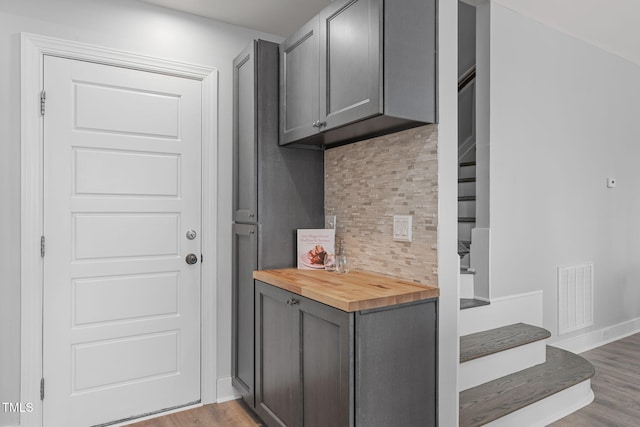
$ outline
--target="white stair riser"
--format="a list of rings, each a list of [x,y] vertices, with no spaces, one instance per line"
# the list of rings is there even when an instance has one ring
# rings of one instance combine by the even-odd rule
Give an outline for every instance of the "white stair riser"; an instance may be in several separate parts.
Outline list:
[[[469,178],[476,177],[476,166],[474,165],[471,165],[467,166],[463,166],[459,167],[459,178]]]
[[[458,195],[461,196],[472,196],[476,194],[476,183],[474,182],[466,182],[462,183],[458,183]]]
[[[490,305],[477,307],[460,311],[459,324],[459,335],[462,336],[474,333],[488,330],[520,322],[542,327],[542,316],[543,310],[542,305],[543,295],[542,291],[530,292],[532,293],[520,294],[507,297],[492,298]]]
[[[458,201],[458,217],[475,217],[476,213],[476,201],[472,200],[465,201]]]
[[[590,380],[586,380],[582,382],[530,405],[487,424],[486,427],[511,427],[515,426],[538,427],[546,426],[586,406],[592,402],[594,398]]]
[[[471,231],[473,227],[476,224],[472,223],[458,223],[458,239],[460,240],[467,241],[471,241],[471,235],[472,235]]]
[[[466,362],[460,364],[459,373],[459,392],[519,371],[544,363],[546,360],[546,340],[541,340],[535,342],[493,354]]]
[[[474,274],[460,274],[460,298],[474,298]],[[462,267],[462,260],[461,265]]]

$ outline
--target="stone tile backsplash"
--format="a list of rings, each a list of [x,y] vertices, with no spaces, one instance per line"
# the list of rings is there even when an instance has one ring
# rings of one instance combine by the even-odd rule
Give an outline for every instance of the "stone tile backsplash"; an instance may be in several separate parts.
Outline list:
[[[342,239],[352,269],[366,270],[426,284],[437,285],[437,218],[438,204],[437,125],[427,125],[421,127],[325,150],[325,215],[336,215],[336,250],[338,241]],[[393,242],[393,215],[413,215],[412,242]]]

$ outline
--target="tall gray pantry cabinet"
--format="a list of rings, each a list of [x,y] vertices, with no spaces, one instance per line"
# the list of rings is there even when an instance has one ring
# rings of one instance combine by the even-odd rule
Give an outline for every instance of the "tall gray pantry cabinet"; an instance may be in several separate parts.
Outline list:
[[[255,408],[254,333],[254,282],[252,275],[253,270],[294,267],[296,258],[296,229],[301,228],[322,228],[324,224],[324,207],[323,152],[318,150],[287,148],[278,146],[278,44],[257,39],[234,59],[233,66],[233,197],[232,296],[232,381],[250,407]]]

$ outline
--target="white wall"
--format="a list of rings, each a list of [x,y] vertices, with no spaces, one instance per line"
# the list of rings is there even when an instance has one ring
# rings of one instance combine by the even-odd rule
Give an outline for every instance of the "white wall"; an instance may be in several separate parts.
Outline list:
[[[636,0],[565,0],[561,1],[553,0],[495,0],[503,5],[557,29],[562,32],[572,35],[630,60],[640,65],[640,37],[638,37],[638,22],[640,15],[640,3]]]
[[[438,8],[438,38],[439,42],[438,57],[438,235],[438,282],[440,293],[439,304],[438,335],[439,339],[438,412],[440,426],[458,426],[458,395],[457,387],[458,377],[459,341],[458,328],[459,304],[459,257],[457,253],[457,159],[458,155],[457,114],[457,75],[458,15],[457,2],[449,1],[440,1]]]
[[[20,32],[27,32],[113,48],[156,57],[214,67],[219,71],[219,97],[218,198],[219,202],[217,296],[218,306],[213,308],[217,310],[218,356],[217,374],[219,378],[230,377],[231,305],[231,277],[230,260],[231,234],[231,155],[232,58],[255,37],[276,41],[282,40],[277,37],[191,15],[174,12],[133,0],[0,0],[0,266],[0,402],[19,402],[20,344],[20,278],[19,269],[20,227]],[[5,414],[0,406],[0,426],[18,424],[18,417],[14,414]]]
[[[640,66],[517,13],[493,2],[491,10],[491,241],[492,297],[499,297],[543,289],[544,293],[544,327],[557,334],[557,267],[588,262],[594,263],[595,291],[595,325],[572,335],[608,327],[640,316],[640,166],[640,129],[638,125],[640,92]],[[606,177],[617,177],[617,188],[606,189]]]

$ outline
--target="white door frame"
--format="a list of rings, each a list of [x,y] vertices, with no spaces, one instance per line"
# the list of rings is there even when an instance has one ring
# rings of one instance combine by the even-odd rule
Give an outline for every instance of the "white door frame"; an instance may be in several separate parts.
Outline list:
[[[216,316],[216,267],[217,181],[217,151],[218,135],[217,89],[218,73],[216,69],[155,58],[107,48],[31,34],[21,33],[21,42],[21,258],[21,403],[33,403],[33,412],[22,413],[20,421],[22,427],[38,427],[42,425],[42,403],[40,399],[40,381],[42,377],[42,358],[43,260],[40,253],[40,240],[43,233],[43,121],[40,111],[40,94],[43,88],[43,63],[45,55],[50,55],[165,74],[202,81],[202,250],[204,261],[201,267],[201,400],[203,404],[216,402],[217,356]]]

